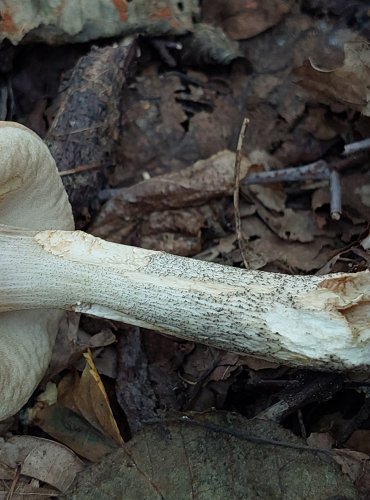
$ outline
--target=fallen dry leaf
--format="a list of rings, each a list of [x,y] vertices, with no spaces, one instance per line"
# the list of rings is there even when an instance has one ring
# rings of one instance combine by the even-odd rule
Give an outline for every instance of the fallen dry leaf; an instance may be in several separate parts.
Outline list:
[[[206,383],[212,380],[213,381],[225,380],[229,378],[232,372],[241,364],[239,355],[222,351],[221,350],[201,345],[197,345],[193,351],[188,356],[183,366],[183,370],[182,377],[190,383],[193,384],[200,382]]]
[[[368,462],[369,458],[367,454],[355,451],[348,449],[336,449],[333,457],[335,461],[341,465],[343,472],[347,474],[353,480],[351,481],[355,481],[363,474],[364,463]]]
[[[188,69],[185,76],[172,71],[163,73],[157,65],[152,64],[143,70],[142,74],[129,89],[124,89],[122,112],[122,128],[125,132],[120,135],[117,153],[116,167],[109,178],[111,186],[124,185],[126,186],[143,179],[143,173],[152,176],[177,171],[229,147],[235,128],[239,126],[241,116],[240,107],[236,102],[235,91],[229,77],[224,78],[208,76],[203,72]]]
[[[90,349],[84,355],[86,366],[80,378],[77,374],[69,374],[59,383],[58,390],[58,400],[60,404],[64,404],[81,415],[97,430],[112,438],[118,444],[122,444],[123,440],[120,433],[113,415],[107,395],[99,374],[96,369]]]
[[[370,51],[369,44],[365,41],[355,41],[345,43],[344,48],[345,57],[343,65],[336,69],[327,70],[316,66],[308,61],[302,66],[295,70],[295,74],[302,79],[297,82],[307,90],[313,92],[318,99],[322,102],[330,104],[342,104],[346,106],[362,112],[365,116],[370,116]]]
[[[68,408],[62,406],[57,403],[49,406],[46,402],[38,401],[33,408],[27,411],[27,423],[37,426],[56,440],[72,449],[74,452],[92,462],[97,462],[105,455],[115,450],[118,446],[116,442],[111,438],[106,436],[101,432],[97,430],[88,422],[82,417]]]
[[[157,212],[166,210],[167,216],[167,225],[171,224],[172,231],[175,235],[176,227],[186,230],[187,235],[198,233],[201,224],[199,216],[194,219],[194,228],[190,228],[193,220],[188,212],[189,208],[198,207],[197,211],[202,215],[202,208],[212,200],[231,195],[233,191],[234,181],[234,153],[226,150],[220,152],[205,160],[200,160],[193,165],[178,172],[158,176],[134,185],[132,187],[120,189],[116,195],[104,205],[94,223],[90,228],[90,232],[100,237],[114,241],[129,244],[131,240],[127,237],[132,233],[136,236],[135,244],[138,245],[137,236],[142,230],[149,227],[149,232],[153,234],[154,228],[147,225],[151,221],[158,226],[158,222],[165,228],[163,218]],[[250,164],[244,157],[241,166],[241,176],[245,176],[248,171]],[[169,211],[177,210],[169,219]],[[156,213],[153,218],[148,220],[148,216],[152,213]],[[178,210],[186,208],[186,212],[180,214]],[[144,227],[140,226],[144,220]],[[149,238],[146,234],[141,235]]]
[[[49,380],[56,375],[68,367],[68,366],[79,358],[82,352],[77,342],[79,325],[80,315],[75,313],[66,313],[61,321],[52,353],[52,358],[47,372],[43,380]]]
[[[364,429],[358,429],[353,432],[350,437],[345,444],[346,447],[352,450],[370,455],[370,430]]]
[[[263,359],[257,358],[250,356],[243,356],[240,360],[240,364],[244,365],[245,366],[249,369],[257,372],[261,370],[275,369],[279,367],[279,365],[277,364]]]
[[[109,348],[99,349],[100,348],[109,346],[116,342],[116,338],[110,328],[104,328],[98,333],[91,335],[79,327],[80,315],[75,313],[67,313],[60,325],[53,351],[52,358],[48,371],[44,377],[44,381],[49,381],[56,375],[62,371],[73,366],[79,369],[82,362],[81,357],[88,347],[94,350],[94,358],[100,374],[114,376],[115,372],[115,360],[114,353]],[[82,372],[85,365],[81,365]]]
[[[232,234],[220,239],[218,243],[211,247],[196,255],[195,258],[202,260],[209,261],[215,261],[221,255],[226,255],[230,253],[236,249],[238,245],[237,238],[236,234]]]
[[[274,500],[285,498],[325,498],[339,496],[355,500],[356,492],[349,478],[344,475],[337,464],[328,457],[315,451],[305,449],[304,441],[272,422],[246,419],[236,414],[214,412],[192,417],[187,416],[146,426],[124,447],[107,457],[101,462],[82,472],[68,494],[73,498],[94,498],[98,490],[101,500],[121,500],[123,491],[126,500],[135,500],[139,498],[260,498]],[[256,443],[254,439],[267,441]],[[276,441],[282,442],[282,446],[277,445]]]
[[[223,406],[230,387],[234,380],[233,374],[243,362],[241,358],[237,355],[232,353],[228,353],[221,350],[201,345],[196,345],[192,352],[188,355],[182,367],[181,374],[181,378],[187,383],[189,396],[185,408],[194,411],[203,411],[213,408],[219,408]]]
[[[274,263],[281,264],[280,270],[298,270],[311,272],[322,267],[331,257],[333,250],[333,242],[332,238],[326,237],[317,237],[309,244],[285,241],[271,233],[270,235],[251,242],[250,244],[253,250],[264,258],[266,263]]]
[[[307,439],[307,444],[310,446],[319,448],[324,449],[332,449],[335,444],[335,440],[332,435],[328,432],[312,432],[308,438]]]
[[[65,492],[73,482],[77,474],[84,469],[84,464],[71,450],[60,444],[50,440],[31,436],[14,436],[0,443],[0,464],[12,470],[14,475],[18,465],[20,465],[22,474],[46,483],[56,488],[61,492]]]
[[[281,0],[260,0],[257,2],[254,0],[203,0],[202,5],[202,21],[219,25],[232,39],[239,40],[253,37],[279,23],[284,16],[289,12],[290,8],[288,2]]]

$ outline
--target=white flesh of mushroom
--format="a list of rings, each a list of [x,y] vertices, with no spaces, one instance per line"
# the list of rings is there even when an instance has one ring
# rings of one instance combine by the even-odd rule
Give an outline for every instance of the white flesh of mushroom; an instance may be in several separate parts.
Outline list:
[[[250,354],[277,362],[326,370],[370,369],[370,272],[321,276],[289,276],[256,271],[248,271],[108,242],[79,231],[65,231],[72,228],[71,212],[55,164],[46,147],[34,133],[13,124],[4,124],[0,129],[0,144],[3,151],[0,169],[0,261],[0,361],[1,419],[15,413],[27,400],[46,369],[61,315],[58,309],[83,312],[157,330],[172,335],[243,354]]]

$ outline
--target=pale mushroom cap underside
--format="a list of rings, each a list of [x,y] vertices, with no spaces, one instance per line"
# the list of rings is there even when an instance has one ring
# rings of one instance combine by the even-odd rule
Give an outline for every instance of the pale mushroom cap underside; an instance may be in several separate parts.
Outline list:
[[[47,229],[55,229],[74,230],[74,224],[72,210],[54,161],[47,147],[37,135],[28,129],[16,123],[8,122],[0,122],[0,224],[38,230]]]
[[[57,229],[74,230],[72,210],[54,161],[48,149],[41,139],[33,132],[20,124],[9,122],[0,122],[0,224],[28,229],[40,230],[53,228]],[[49,363],[60,320],[65,313],[59,310],[41,310],[35,311],[17,311],[0,314],[0,392],[1,396],[0,419],[13,415],[25,404],[43,376]],[[10,270],[3,266],[0,287],[6,279],[4,273],[9,274]],[[34,272],[43,273],[42,266]]]

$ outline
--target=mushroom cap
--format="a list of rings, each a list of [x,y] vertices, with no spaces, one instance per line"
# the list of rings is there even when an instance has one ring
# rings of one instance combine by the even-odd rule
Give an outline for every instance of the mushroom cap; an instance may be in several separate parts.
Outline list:
[[[35,133],[20,124],[9,122],[0,122],[0,224],[34,230],[54,229],[74,230],[72,210],[54,161],[47,147]],[[60,321],[65,313],[58,310],[0,312],[0,391],[1,397],[0,420],[15,414],[27,401],[43,376],[50,361],[52,350]],[[37,271],[42,273],[42,268]]]
[[[69,201],[55,163],[46,145],[34,132],[17,123],[0,121],[0,224],[13,226],[36,230],[50,229],[73,230],[74,226],[72,211]]]

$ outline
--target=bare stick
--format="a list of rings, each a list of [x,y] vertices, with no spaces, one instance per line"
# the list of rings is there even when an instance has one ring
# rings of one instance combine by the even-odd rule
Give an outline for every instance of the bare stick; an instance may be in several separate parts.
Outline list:
[[[100,164],[92,164],[90,165],[80,165],[76,167],[66,170],[59,172],[59,174],[61,177],[69,175],[74,175],[76,174],[100,169],[103,166]]]
[[[337,171],[333,170],[330,173],[330,178],[329,182],[330,190],[330,206],[331,218],[334,220],[338,220],[341,218],[342,208],[342,199],[341,180],[340,175]]]
[[[261,172],[249,175],[241,181],[242,185],[260,184],[271,183],[301,181],[312,179],[316,180],[321,179],[328,179],[330,174],[328,165],[323,159],[310,164],[283,169]]]
[[[235,225],[239,246],[243,260],[244,265],[247,270],[249,267],[249,265],[247,257],[245,251],[245,246],[244,239],[242,234],[239,201],[240,179],[240,167],[242,156],[242,148],[245,137],[247,127],[249,123],[249,118],[244,118],[240,131],[238,141],[235,157],[234,176],[234,190],[233,199],[234,203]]]
[[[344,146],[344,151],[342,154],[343,156],[347,156],[361,152],[370,150],[370,138],[368,138],[363,140],[348,144]]]

